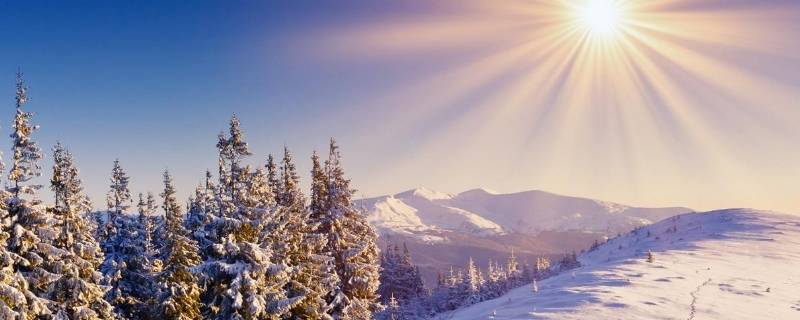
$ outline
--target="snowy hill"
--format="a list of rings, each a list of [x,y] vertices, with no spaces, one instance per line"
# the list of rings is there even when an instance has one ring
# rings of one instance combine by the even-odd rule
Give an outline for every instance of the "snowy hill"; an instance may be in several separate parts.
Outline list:
[[[396,194],[363,200],[363,204],[369,209],[369,221],[383,234],[389,233],[411,235],[431,241],[442,241],[441,231],[461,232],[482,236],[516,233],[533,234],[542,231],[555,231],[578,230],[614,234],[627,231],[674,215],[692,211],[686,208],[639,208],[590,199],[558,195],[541,191],[530,191],[507,194],[498,194],[482,189],[475,189],[452,195],[423,188],[419,188]]]
[[[501,297],[441,315],[439,319],[488,319],[495,313],[494,319],[800,319],[800,217],[770,212],[741,209],[733,209],[701,213],[686,214],[666,219],[656,224],[639,229],[615,239],[580,257],[583,267],[539,282],[537,294],[528,286],[518,288]],[[654,260],[651,264],[645,258],[649,249],[653,252]]]

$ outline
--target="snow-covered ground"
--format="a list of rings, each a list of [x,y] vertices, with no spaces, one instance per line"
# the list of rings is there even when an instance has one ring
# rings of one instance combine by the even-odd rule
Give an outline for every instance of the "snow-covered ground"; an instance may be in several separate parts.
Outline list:
[[[539,282],[538,292],[534,293],[531,285],[518,288],[501,297],[441,315],[439,319],[648,319],[800,319],[800,217],[771,212],[742,209],[732,209],[701,213],[691,213],[670,218],[611,240],[597,249],[581,256],[582,267]],[[647,250],[653,251],[654,263],[646,262]]]

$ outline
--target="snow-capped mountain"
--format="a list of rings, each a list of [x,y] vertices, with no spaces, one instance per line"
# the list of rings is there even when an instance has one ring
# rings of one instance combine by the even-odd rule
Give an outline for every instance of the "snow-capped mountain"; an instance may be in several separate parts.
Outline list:
[[[529,191],[506,194],[499,194],[483,189],[474,189],[453,195],[423,188],[419,188],[392,195],[364,199],[363,203],[369,210],[369,221],[383,234],[393,234],[412,235],[431,241],[444,240],[440,231],[459,232],[482,236],[516,233],[532,234],[542,231],[586,231],[613,234],[627,231],[639,226],[649,224],[669,216],[692,211],[686,208],[640,208],[583,198],[564,196],[541,191]]]
[[[701,213],[693,213],[676,216],[618,237],[579,257],[582,267],[539,282],[537,293],[530,285],[518,288],[501,297],[440,315],[441,319],[469,320],[474,319],[720,319],[798,319],[800,315],[800,267],[800,216],[745,209],[731,209]],[[646,258],[648,250],[652,252],[654,259],[650,263]]]

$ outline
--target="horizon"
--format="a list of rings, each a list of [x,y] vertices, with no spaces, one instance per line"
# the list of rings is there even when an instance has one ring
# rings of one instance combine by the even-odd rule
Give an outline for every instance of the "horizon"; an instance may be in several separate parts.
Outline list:
[[[557,27],[547,24],[555,6],[515,1],[494,4],[475,1],[451,2],[400,1],[389,4],[360,4],[351,0],[337,4],[237,2],[233,5],[202,1],[193,6],[167,2],[107,3],[93,0],[74,6],[62,3],[0,3],[0,32],[6,40],[0,46],[0,92],[6,93],[7,113],[0,112],[0,131],[9,134],[13,113],[14,73],[21,67],[32,99],[25,109],[37,113],[32,122],[42,127],[33,137],[46,154],[42,166],[43,201],[49,200],[50,149],[58,139],[72,151],[95,210],[103,210],[113,160],[118,157],[131,178],[131,191],[161,193],[161,172],[170,169],[183,203],[208,169],[216,168],[216,136],[237,113],[253,155],[245,163],[263,165],[269,152],[278,157],[284,144],[292,151],[306,194],[312,149],[325,156],[328,138],[339,141],[346,171],[361,198],[389,195],[421,187],[452,194],[483,187],[502,193],[536,190],[642,207],[686,207],[701,211],[737,207],[800,213],[797,183],[800,179],[800,107],[800,38],[786,36],[785,30],[800,30],[800,2],[768,1],[659,1],[639,9],[648,23],[633,20],[620,43],[590,38],[571,44],[575,37],[570,31],[543,38]],[[11,141],[0,142],[7,163]],[[613,59],[596,55],[606,51]],[[700,28],[708,35],[692,34]]]

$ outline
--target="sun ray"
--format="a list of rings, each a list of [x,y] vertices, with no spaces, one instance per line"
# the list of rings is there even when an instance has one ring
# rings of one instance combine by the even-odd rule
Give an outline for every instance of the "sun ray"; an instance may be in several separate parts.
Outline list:
[[[566,161],[571,173],[584,172],[583,177],[610,173],[593,172],[591,165],[581,160],[591,154],[617,175],[627,175],[631,186],[646,180],[662,179],[676,183],[682,179],[702,179],[721,181],[723,177],[743,175],[744,164],[729,159],[737,159],[737,143],[757,144],[746,133],[759,133],[753,137],[775,137],[775,145],[790,145],[786,137],[800,138],[796,123],[800,116],[800,109],[792,108],[800,98],[800,92],[783,69],[800,71],[800,62],[795,53],[800,49],[800,39],[786,39],[786,29],[800,19],[800,4],[784,3],[768,6],[750,2],[714,0],[558,0],[480,1],[464,0],[445,2],[444,15],[427,14],[422,17],[395,19],[378,25],[347,30],[321,42],[334,44],[326,54],[343,55],[351,59],[385,59],[390,62],[411,57],[452,58],[412,85],[364,105],[401,105],[389,108],[395,127],[390,133],[398,138],[427,129],[419,154],[405,163],[432,166],[430,156],[439,146],[458,143],[458,155],[468,158],[474,150],[469,142],[484,145],[497,138],[505,143],[490,147],[518,153],[520,161],[537,161],[535,167],[558,167]],[[558,185],[557,174],[530,170],[524,172]],[[665,177],[663,167],[682,174]],[[481,53],[469,59],[461,59],[466,52]],[[690,168],[701,168],[701,174],[688,174]],[[765,55],[785,64],[761,60]],[[628,187],[625,192],[639,192]]]

